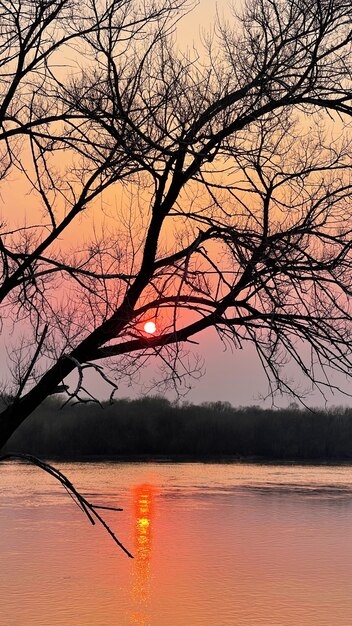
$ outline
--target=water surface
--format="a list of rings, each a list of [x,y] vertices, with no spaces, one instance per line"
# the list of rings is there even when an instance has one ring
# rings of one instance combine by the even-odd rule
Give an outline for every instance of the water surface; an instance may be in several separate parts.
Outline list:
[[[96,503],[124,507],[124,512],[107,512],[106,517],[119,538],[136,557],[132,561],[117,549],[103,529],[91,526],[58,484],[36,468],[13,463],[0,468],[0,543],[2,567],[0,577],[0,626],[298,626],[350,626],[352,611],[352,467],[268,466],[247,464],[155,463],[57,463],[63,472]]]

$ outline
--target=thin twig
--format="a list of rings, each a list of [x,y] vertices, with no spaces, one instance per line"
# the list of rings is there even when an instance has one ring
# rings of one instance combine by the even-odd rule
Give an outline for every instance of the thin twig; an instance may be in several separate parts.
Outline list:
[[[77,490],[69,479],[60,470],[36,457],[28,454],[9,453],[0,456],[0,462],[13,461],[19,461],[31,464],[41,469],[56,479],[65,489],[79,507],[86,515],[92,525],[95,525],[96,521],[106,530],[113,540],[118,546],[128,557],[133,558],[133,555],[129,551],[118,539],[107,523],[96,510],[101,509],[115,511],[121,511],[124,509],[108,506],[96,505],[89,501]]]

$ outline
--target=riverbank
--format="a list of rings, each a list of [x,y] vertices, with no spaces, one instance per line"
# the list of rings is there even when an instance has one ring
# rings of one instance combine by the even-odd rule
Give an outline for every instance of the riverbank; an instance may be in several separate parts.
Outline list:
[[[295,406],[285,409],[265,409],[255,406],[235,408],[228,403],[216,402],[199,405],[188,404],[178,405],[159,397],[134,400],[122,399],[111,404],[66,406],[62,410],[57,400],[53,399],[47,402],[21,426],[3,450],[29,453],[47,458],[74,460],[161,460],[238,462],[243,461],[266,462],[352,462],[352,409],[340,407],[328,410],[318,409],[311,411],[301,409]]]

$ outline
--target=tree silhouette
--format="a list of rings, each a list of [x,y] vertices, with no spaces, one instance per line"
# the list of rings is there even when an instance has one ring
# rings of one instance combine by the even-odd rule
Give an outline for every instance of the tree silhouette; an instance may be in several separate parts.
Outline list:
[[[149,10],[132,0],[0,2],[0,62],[2,75],[0,112],[1,170],[3,193],[15,185],[23,190],[23,221],[11,195],[6,202],[0,241],[2,276],[0,291],[4,334],[11,332],[18,342],[16,349],[8,349],[13,381],[6,389],[10,400],[0,416],[0,445],[4,444],[26,417],[50,394],[64,391],[77,400],[84,391],[84,371],[92,368],[115,388],[120,376],[133,376],[156,354],[165,366],[165,377],[176,385],[191,368],[183,352],[203,330],[215,326],[222,340],[240,347],[246,340],[254,344],[273,391],[297,393],[283,375],[287,359],[295,361],[310,381],[322,390],[330,385],[329,368],[350,375],[351,317],[349,301],[351,282],[351,143],[349,132],[351,113],[351,3],[340,0],[248,0],[241,16],[217,22],[213,32],[203,37],[201,50],[181,53],[174,39],[180,18],[196,3],[180,0],[151,1]],[[77,235],[91,219],[95,236],[88,245]],[[145,320],[156,321],[157,333],[151,336],[142,331]],[[65,380],[75,369],[79,377],[75,390]]]

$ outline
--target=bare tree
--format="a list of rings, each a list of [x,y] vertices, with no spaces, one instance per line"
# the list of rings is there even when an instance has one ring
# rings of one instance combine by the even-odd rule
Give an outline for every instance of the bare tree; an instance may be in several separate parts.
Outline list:
[[[146,12],[144,4],[128,0],[76,3],[72,0],[28,3],[1,2],[1,66],[4,77],[0,112],[3,190],[17,177],[27,192],[31,211],[20,226],[7,203],[1,238],[2,281],[0,295],[5,331],[21,326],[27,332],[18,349],[9,353],[14,380],[10,400],[0,417],[0,445],[4,444],[14,431],[48,395],[65,389],[71,397],[81,397],[85,370],[93,368],[115,389],[120,376],[132,376],[157,354],[167,369],[165,376],[178,385],[188,367],[181,352],[203,330],[215,326],[221,339],[240,347],[245,340],[254,344],[268,376],[272,391],[296,391],[284,377],[286,359],[292,359],[316,387],[331,386],[329,369],[351,375],[351,316],[349,300],[351,285],[351,142],[349,131],[351,112],[351,3],[340,0],[248,0],[241,16],[218,22],[213,32],[204,37],[200,51],[178,52],[174,32],[181,16],[192,8],[192,2],[177,1],[151,2]],[[72,223],[88,231],[88,219],[99,222],[89,246],[83,237],[72,249]],[[146,319],[157,321],[157,335],[147,336],[142,329]],[[68,388],[67,375],[78,371],[77,389]],[[311,349],[307,361],[304,345]]]

